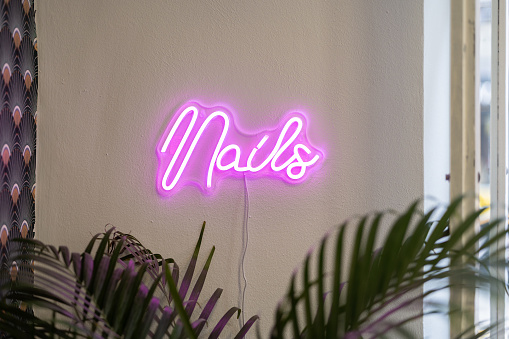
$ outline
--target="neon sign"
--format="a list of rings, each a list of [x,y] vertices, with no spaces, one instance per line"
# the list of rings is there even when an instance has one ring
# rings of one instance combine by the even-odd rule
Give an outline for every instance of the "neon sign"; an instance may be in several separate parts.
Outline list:
[[[250,135],[242,133],[235,127],[231,113],[223,107],[207,108],[191,101],[181,107],[170,122],[158,143],[156,152],[159,162],[157,177],[157,191],[164,196],[169,196],[185,185],[194,184],[201,188],[204,193],[211,193],[219,179],[228,176],[244,176],[251,177],[270,176],[279,178],[289,183],[301,183],[315,170],[323,157],[323,153],[309,144],[306,137],[306,120],[303,114],[295,112],[286,115],[277,128]]]

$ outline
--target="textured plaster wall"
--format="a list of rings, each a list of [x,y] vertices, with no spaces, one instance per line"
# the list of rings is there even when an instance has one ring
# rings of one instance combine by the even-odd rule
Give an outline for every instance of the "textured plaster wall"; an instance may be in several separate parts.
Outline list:
[[[247,181],[249,196],[249,245],[245,261],[247,285],[245,308],[248,315],[260,313],[263,331],[267,330],[273,318],[273,311],[288,285],[290,274],[322,234],[348,217],[363,212],[390,207],[400,209],[423,194],[423,0],[345,1],[142,1],[81,1],[47,0],[36,2],[39,49],[39,94],[36,237],[57,244],[65,243],[75,250],[82,250],[91,235],[112,224],[125,232],[131,232],[152,249],[183,262],[189,259],[203,220],[208,224],[203,249],[216,245],[216,253],[208,280],[209,291],[219,286],[225,290],[219,306],[223,310],[239,302],[239,266],[242,248],[245,184],[240,180],[230,179],[220,182],[218,194],[206,198],[194,187],[189,187],[170,199],[160,199],[155,190],[156,144],[173,111],[186,101],[193,99],[205,104],[228,103],[235,111],[237,125],[246,132],[252,132],[276,125],[283,114],[292,109],[305,110],[309,117],[308,140],[325,150],[327,158],[321,170],[304,184],[293,186],[269,179]]]

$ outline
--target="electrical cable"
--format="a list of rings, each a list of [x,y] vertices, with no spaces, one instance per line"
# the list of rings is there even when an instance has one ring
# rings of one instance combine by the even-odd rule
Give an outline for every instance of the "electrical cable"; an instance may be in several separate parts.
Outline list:
[[[242,275],[244,282],[243,291],[242,289],[241,306],[242,311],[241,314],[241,328],[245,323],[244,319],[245,309],[245,296],[247,285],[247,279],[245,273],[244,263],[248,245],[249,237],[248,221],[249,215],[249,194],[247,184],[247,180],[244,172],[244,204],[245,202],[244,211],[243,239],[243,251],[241,259],[241,267]]]

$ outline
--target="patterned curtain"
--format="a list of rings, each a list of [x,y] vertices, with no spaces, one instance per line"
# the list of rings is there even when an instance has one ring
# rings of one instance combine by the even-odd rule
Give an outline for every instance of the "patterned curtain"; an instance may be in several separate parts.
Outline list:
[[[35,194],[36,135],[37,111],[37,46],[35,20],[34,0],[0,0],[2,20],[0,34],[0,65],[2,73],[0,79],[2,95],[2,108],[0,112],[0,164],[2,172],[0,199],[0,285],[18,280],[33,281],[33,269],[19,269],[20,265],[10,259],[12,253],[24,250],[10,240],[17,237],[34,238],[35,212],[34,200]],[[20,309],[27,309],[23,304],[19,303]]]

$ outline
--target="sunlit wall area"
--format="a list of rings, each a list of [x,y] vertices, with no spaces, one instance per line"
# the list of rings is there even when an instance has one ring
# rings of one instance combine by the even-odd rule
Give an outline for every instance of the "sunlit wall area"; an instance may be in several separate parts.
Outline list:
[[[429,210],[438,204],[447,205],[449,201],[449,183],[445,175],[450,173],[450,5],[449,1],[437,0],[424,0],[424,60],[423,64],[424,94],[424,209]],[[449,319],[440,314],[432,314],[424,318],[424,338],[449,338]],[[424,312],[430,311],[437,305],[447,306],[449,295],[448,290],[442,290],[425,299],[424,304]],[[430,282],[425,285],[425,290],[429,291],[439,286],[441,282]]]
[[[247,229],[250,237],[244,263],[247,282],[245,310],[248,315],[260,314],[262,330],[267,332],[275,307],[286,290],[292,272],[308,251],[328,230],[350,216],[378,209],[401,209],[424,194],[423,145],[424,118],[423,113],[423,1],[277,1],[151,2],[129,1],[120,2],[55,0],[36,2],[39,49],[39,99],[36,215],[38,239],[57,244],[65,243],[75,250],[82,250],[90,237],[111,224],[138,237],[147,247],[183,262],[188,260],[204,219],[207,223],[203,248],[217,247],[204,294],[222,286],[221,308],[239,304],[240,267],[245,212],[248,207]],[[239,130],[251,135],[279,126],[285,114],[297,111],[306,114],[306,139],[325,156],[319,168],[297,186],[270,177],[252,178],[223,178],[210,196],[192,184],[167,197],[162,197],[156,188],[158,159],[155,149],[174,114],[189,100],[208,107],[220,105],[229,109]],[[422,331],[417,323],[413,331]]]

